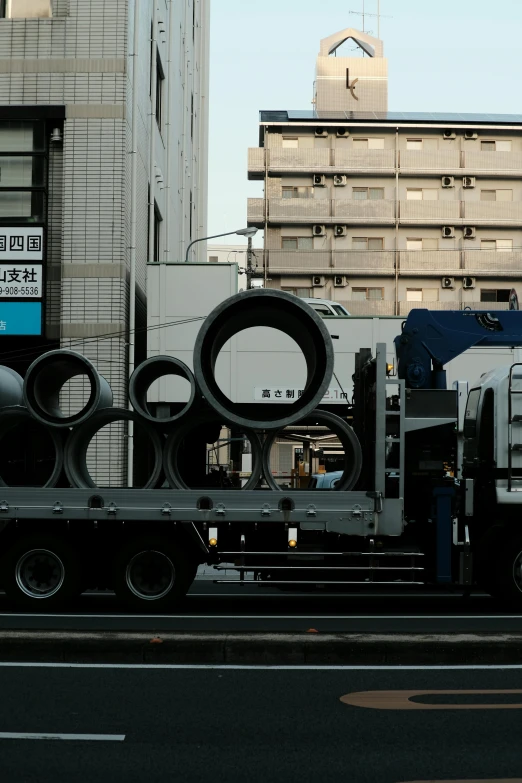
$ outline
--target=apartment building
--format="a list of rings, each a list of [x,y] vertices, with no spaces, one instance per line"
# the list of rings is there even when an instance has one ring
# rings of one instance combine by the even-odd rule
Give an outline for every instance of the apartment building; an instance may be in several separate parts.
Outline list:
[[[134,365],[146,357],[147,264],[180,259],[189,241],[206,235],[208,107],[209,0],[0,0],[0,279],[5,283],[6,264],[23,263],[31,277],[27,286],[0,285],[0,360],[23,373],[36,354],[52,347],[74,348],[91,359],[111,384],[115,405],[127,406],[127,379]],[[126,474],[126,453],[113,447],[105,452],[103,481],[117,484]],[[61,398],[64,406],[79,406],[83,400],[83,386],[71,382]],[[206,260],[204,242],[194,248],[195,260]]]
[[[353,315],[406,315],[413,307],[499,309],[516,306],[515,292],[522,293],[522,115],[417,114],[387,111],[387,68],[382,41],[350,28],[323,40],[317,63],[315,108],[311,111],[261,111],[259,148],[249,149],[248,178],[264,182],[264,197],[248,200],[248,224],[265,229],[263,269],[266,286],[288,290],[300,296],[334,299],[343,303]],[[349,39],[366,55],[362,57],[336,57],[337,49]]]

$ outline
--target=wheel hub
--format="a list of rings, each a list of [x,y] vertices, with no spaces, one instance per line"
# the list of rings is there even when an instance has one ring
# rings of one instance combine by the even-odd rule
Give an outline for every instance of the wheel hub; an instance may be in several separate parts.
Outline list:
[[[24,554],[17,562],[15,572],[16,583],[21,591],[26,595],[32,598],[48,598],[57,593],[62,586],[65,578],[65,569],[63,563],[56,553],[44,549],[40,550],[32,550]]]
[[[175,579],[175,568],[169,557],[161,552],[149,550],[138,553],[132,557],[127,566],[125,575],[127,587],[138,598],[151,601],[160,599],[167,595],[173,587]]]

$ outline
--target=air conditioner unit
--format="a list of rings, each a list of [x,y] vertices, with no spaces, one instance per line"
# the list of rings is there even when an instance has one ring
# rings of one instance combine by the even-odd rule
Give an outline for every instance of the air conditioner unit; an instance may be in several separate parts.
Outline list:
[[[323,128],[316,128],[315,131],[315,137],[322,138],[327,138],[328,136],[328,131]]]
[[[445,188],[451,188],[455,186],[455,178],[452,176],[443,176],[442,179],[442,187]]]
[[[456,133],[448,130],[443,132],[443,138],[446,140],[452,140],[456,139]]]
[[[314,236],[318,237],[327,235],[326,234],[326,229],[325,225],[321,225],[317,224],[313,226],[312,230],[313,236]]]
[[[334,228],[334,236],[337,237],[343,237],[347,236],[347,226],[341,225],[335,225]]]
[[[333,179],[334,186],[346,186],[347,182],[347,177],[346,175],[342,175],[336,174]]]
[[[464,289],[474,289],[476,284],[476,281],[474,277],[464,277],[463,280],[462,284]]]
[[[313,182],[314,186],[325,187],[326,185],[326,176],[323,174],[314,174],[313,177]]]
[[[443,277],[441,281],[441,287],[444,289],[454,289],[455,287],[455,281],[453,277]]]
[[[474,188],[476,183],[476,178],[474,177],[463,177],[463,188]]]
[[[348,285],[348,281],[345,275],[335,275],[334,278],[333,283],[334,281],[334,287],[345,287]]]
[[[325,277],[321,275],[314,275],[312,278],[312,287],[324,287],[325,283]]]
[[[463,238],[466,239],[475,239],[476,235],[476,229],[473,227],[464,227],[463,230]]]
[[[454,238],[455,236],[455,228],[451,226],[443,226],[442,229],[442,237],[445,238]]]
[[[340,138],[348,137],[349,135],[349,130],[346,128],[338,128],[337,131],[337,137]]]
[[[476,140],[478,137],[478,133],[470,131],[466,131],[464,134],[464,139],[467,140]]]

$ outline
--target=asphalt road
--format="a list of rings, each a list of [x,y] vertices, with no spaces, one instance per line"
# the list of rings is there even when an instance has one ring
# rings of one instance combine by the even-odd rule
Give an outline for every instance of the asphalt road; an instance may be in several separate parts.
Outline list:
[[[79,783],[140,783],[156,780],[190,783],[294,783],[318,783],[405,783],[411,781],[522,780],[522,670],[303,670],[156,668],[64,668],[20,667],[0,665],[0,780],[45,783],[72,781]],[[423,709],[412,709],[404,690],[443,692],[411,697]],[[521,693],[482,694],[483,690],[517,690]],[[443,694],[450,690],[473,690],[473,694]]]
[[[17,612],[9,605],[4,597],[0,598],[0,629],[40,629],[96,631],[101,630],[204,631],[230,632],[239,631],[306,631],[314,629],[320,632],[383,633],[439,633],[458,632],[481,633],[522,632],[522,615],[504,608],[485,595],[476,594],[467,599],[460,595],[437,591],[413,592],[396,591],[342,594],[323,591],[304,593],[282,593],[273,588],[262,588],[255,586],[216,585],[203,581],[195,584],[189,596],[170,615],[140,615],[128,613],[113,595],[84,595],[71,611],[59,614],[25,614]]]

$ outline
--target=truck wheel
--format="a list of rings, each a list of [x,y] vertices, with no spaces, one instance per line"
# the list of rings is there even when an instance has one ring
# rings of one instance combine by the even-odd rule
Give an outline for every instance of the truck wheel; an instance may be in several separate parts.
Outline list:
[[[159,536],[155,536],[132,539],[117,553],[114,564],[114,589],[118,597],[124,601],[128,606],[141,612],[160,612],[171,608],[174,602],[185,596],[196,575],[197,565],[185,548],[177,542]]]
[[[31,536],[15,542],[2,560],[3,584],[7,595],[18,607],[33,611],[47,611],[61,608],[81,593],[81,570],[78,557],[74,549],[62,538],[50,536]]]
[[[522,606],[522,536],[517,535],[507,540],[499,549],[496,559],[495,572],[492,587],[490,591],[493,596],[520,609]]]

